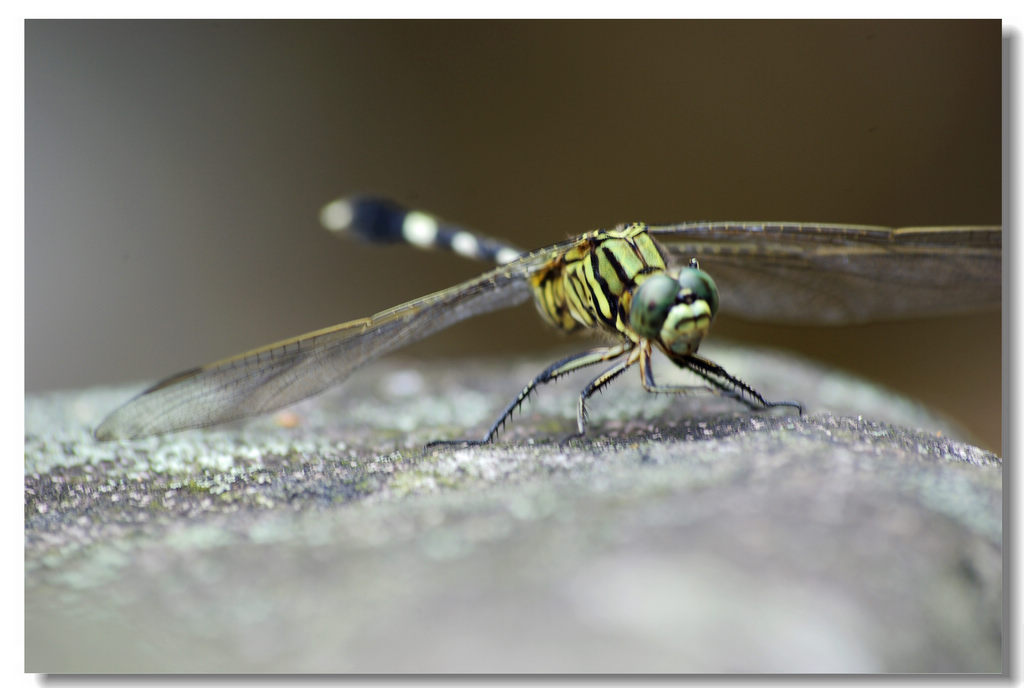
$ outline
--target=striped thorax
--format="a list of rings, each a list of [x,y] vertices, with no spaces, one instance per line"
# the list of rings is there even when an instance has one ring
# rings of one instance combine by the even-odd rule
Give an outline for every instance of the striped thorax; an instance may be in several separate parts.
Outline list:
[[[648,233],[647,224],[633,223],[611,230],[598,230],[583,235],[577,244],[566,250],[531,277],[535,300],[542,315],[553,325],[569,332],[582,328],[603,326],[635,343],[643,339],[651,340],[668,355],[688,355],[696,351],[717,310],[718,300],[717,289],[709,276],[694,263],[673,273],[666,272],[665,258]]]
[[[553,325],[569,332],[582,328],[602,325],[629,336],[629,309],[633,290],[650,275],[664,272],[666,267],[664,257],[649,236],[645,223],[634,223],[611,230],[597,230],[584,234],[575,245],[566,250],[530,278],[536,302],[542,315]]]

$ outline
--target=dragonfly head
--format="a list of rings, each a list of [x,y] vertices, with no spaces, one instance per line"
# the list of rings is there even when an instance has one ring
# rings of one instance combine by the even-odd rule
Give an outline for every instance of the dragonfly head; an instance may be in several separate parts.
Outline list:
[[[641,336],[656,341],[670,354],[686,355],[694,353],[710,326],[719,306],[719,297],[716,285],[708,274],[699,269],[696,260],[692,260],[689,266],[680,269],[677,274],[663,273],[652,275],[639,286],[631,301],[629,317],[631,327]]]

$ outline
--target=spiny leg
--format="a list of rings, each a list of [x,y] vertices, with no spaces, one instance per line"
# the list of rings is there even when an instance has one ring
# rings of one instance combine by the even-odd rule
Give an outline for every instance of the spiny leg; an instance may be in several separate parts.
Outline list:
[[[709,392],[720,396],[723,392],[717,388],[706,385],[687,385],[683,386],[671,385],[658,385],[653,378],[651,347],[649,343],[645,342],[641,349],[641,379],[642,385],[647,392],[657,393],[687,395],[696,392]]]
[[[589,383],[580,393],[577,412],[577,432],[564,438],[563,442],[583,437],[586,430],[587,413],[586,408],[586,400],[591,396],[609,383],[638,361],[639,357],[635,348],[633,353],[629,356],[603,372]]]
[[[676,363],[684,366],[717,388],[717,393],[737,399],[752,408],[767,408],[783,406],[795,408],[801,416],[804,410],[801,403],[794,401],[769,401],[756,390],[732,375],[719,365],[711,361],[695,355],[690,355]]]
[[[447,445],[457,445],[464,446],[489,444],[515,410],[520,407],[537,386],[557,379],[574,371],[619,357],[631,349],[633,343],[624,343],[614,346],[597,348],[572,355],[553,364],[538,375],[526,385],[513,401],[508,404],[491,426],[483,438],[479,440],[437,440],[429,442],[426,446]]]

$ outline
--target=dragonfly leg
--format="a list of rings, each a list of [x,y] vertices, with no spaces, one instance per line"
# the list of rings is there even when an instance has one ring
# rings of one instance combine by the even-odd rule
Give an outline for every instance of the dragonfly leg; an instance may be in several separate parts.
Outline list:
[[[649,345],[642,349],[641,356],[641,380],[643,388],[648,392],[653,393],[678,394],[683,395],[700,392],[707,392],[720,395],[725,394],[721,389],[707,385],[687,385],[683,386],[671,385],[658,385],[655,381],[653,376],[651,351]]]
[[[439,445],[458,445],[462,446],[481,445],[490,443],[515,411],[519,408],[539,385],[550,382],[579,369],[617,358],[633,348],[633,343],[624,343],[613,346],[596,348],[573,355],[554,363],[529,382],[520,392],[503,410],[482,439],[478,440],[437,440],[427,443],[427,447]]]
[[[589,383],[580,393],[577,411],[577,432],[564,438],[563,442],[584,437],[588,416],[586,408],[586,400],[621,374],[639,360],[637,355],[631,355],[617,363],[603,372]]]
[[[769,401],[756,390],[732,375],[719,365],[707,359],[694,355],[690,355],[677,362],[693,372],[711,384],[716,389],[711,389],[714,393],[734,398],[753,408],[768,408],[781,406],[795,408],[801,416],[804,410],[802,404],[795,401]]]

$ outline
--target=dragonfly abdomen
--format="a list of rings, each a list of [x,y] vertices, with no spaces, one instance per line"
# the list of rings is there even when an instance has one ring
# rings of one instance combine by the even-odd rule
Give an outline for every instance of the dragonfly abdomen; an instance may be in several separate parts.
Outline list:
[[[524,251],[507,243],[487,237],[442,220],[428,213],[408,209],[389,200],[370,197],[350,197],[335,200],[323,207],[320,216],[322,225],[332,232],[350,234],[375,243],[407,243],[422,248],[449,250],[465,257],[493,262],[503,266],[523,255]]]
[[[633,290],[650,275],[666,270],[664,258],[657,246],[647,233],[647,226],[642,223],[634,223],[611,230],[597,230],[583,235],[578,242],[565,250],[554,260],[531,277],[535,300],[542,315],[553,325],[569,332],[582,328],[601,326],[636,340],[629,323],[629,309]]]

